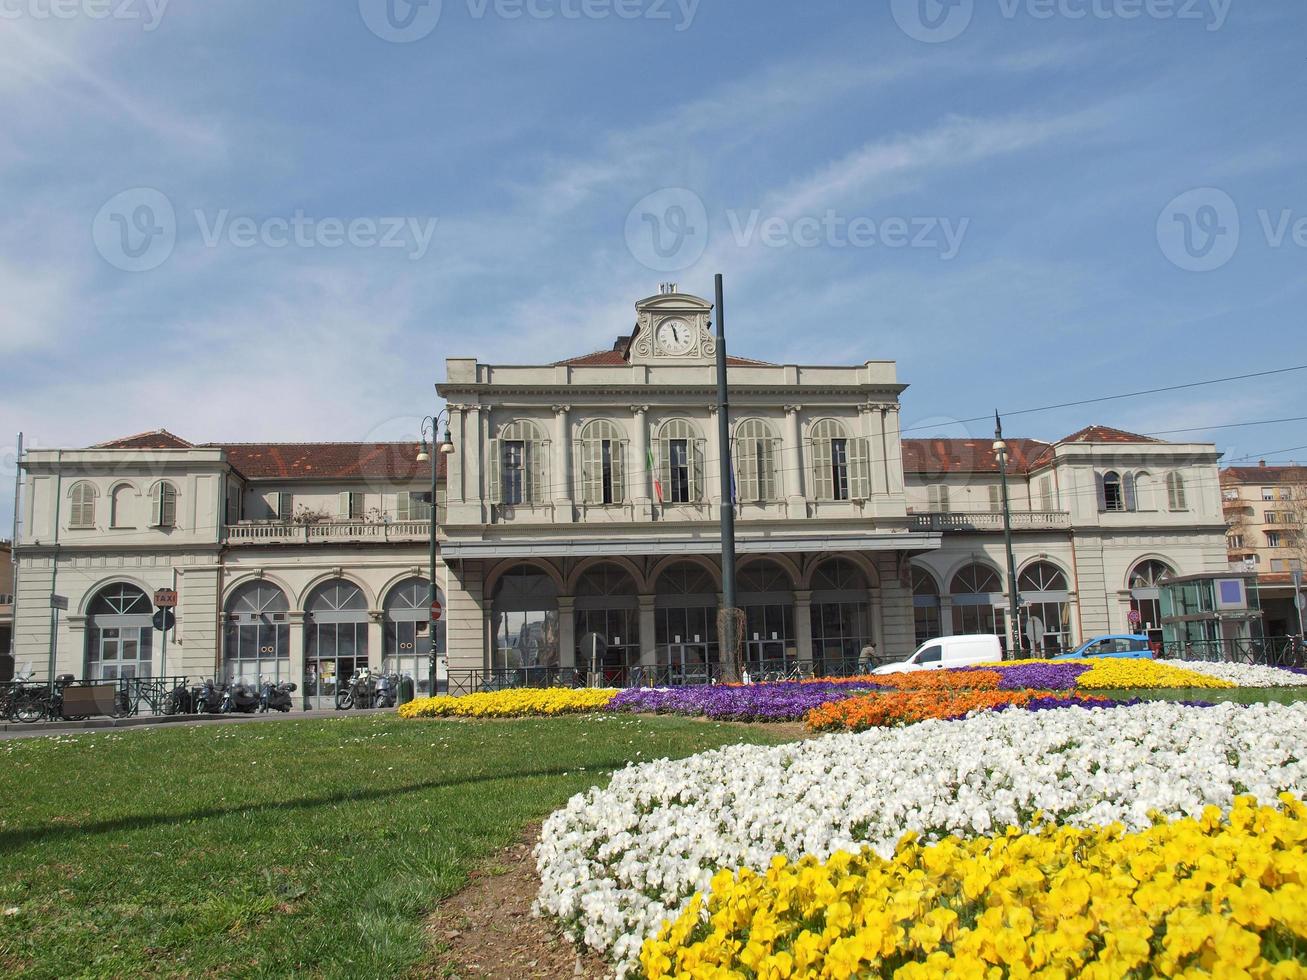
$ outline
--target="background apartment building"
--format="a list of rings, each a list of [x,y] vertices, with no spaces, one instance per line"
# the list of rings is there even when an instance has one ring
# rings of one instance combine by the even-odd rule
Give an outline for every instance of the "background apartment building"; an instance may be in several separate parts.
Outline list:
[[[1307,562],[1307,467],[1295,465],[1269,466],[1263,461],[1256,466],[1225,468],[1221,474],[1223,506],[1227,524],[1228,559],[1233,569],[1256,573],[1267,636],[1297,635],[1301,633],[1301,620],[1294,600],[1293,572],[1302,573]]]

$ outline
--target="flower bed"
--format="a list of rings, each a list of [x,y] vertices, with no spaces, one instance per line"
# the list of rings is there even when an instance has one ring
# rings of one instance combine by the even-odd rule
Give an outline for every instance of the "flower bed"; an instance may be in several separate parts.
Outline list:
[[[872,728],[911,724],[930,719],[944,720],[961,718],[973,712],[1013,707],[1020,708],[1033,706],[1040,709],[1075,706],[1090,707],[1115,707],[1119,703],[1105,699],[1047,691],[1017,690],[977,690],[959,689],[951,692],[937,691],[911,691],[863,695],[815,707],[805,718],[807,726],[813,732],[845,731],[860,732]]]
[[[868,688],[871,684],[782,682],[769,684],[740,685],[711,685],[677,688],[631,689],[620,692],[608,706],[610,710],[634,712],[702,716],[720,720],[765,721],[800,720],[812,709],[824,704],[855,696]]]
[[[623,973],[636,967],[642,941],[678,915],[696,891],[706,891],[720,868],[765,870],[777,854],[795,860],[869,846],[887,858],[904,832],[915,831],[928,841],[1033,825],[1037,814],[1061,824],[1088,828],[1120,821],[1130,830],[1146,830],[1153,810],[1168,817],[1197,816],[1209,805],[1229,806],[1236,795],[1247,792],[1264,804],[1273,804],[1279,793],[1307,788],[1307,704],[1223,705],[1199,710],[1168,702],[1149,702],[1105,711],[1070,708],[1050,712],[1002,711],[980,713],[960,721],[928,721],[908,727],[832,736],[778,747],[730,747],[674,762],[661,761],[621,770],[606,788],[579,795],[547,819],[536,855],[542,883],[538,906],[559,918],[580,940],[611,957]]]
[[[533,716],[549,716],[596,711],[605,708],[618,692],[610,689],[587,689],[545,688],[541,689],[517,689],[479,693],[458,697],[444,696],[419,699],[406,703],[399,708],[399,716],[407,719],[445,717],[502,718]]]
[[[1307,677],[1296,668],[1281,668],[1258,665],[1193,661],[1179,661],[1176,665],[1188,671],[1225,681],[1240,687],[1265,688],[1299,686],[1307,686]]]
[[[650,980],[686,974],[773,977],[810,976],[981,977],[996,966],[1014,976],[1041,969],[1058,976],[1174,975],[1191,968],[1216,976],[1303,976],[1307,968],[1307,806],[1285,794],[1279,807],[1260,807],[1247,796],[1236,801],[1227,820],[1212,806],[1197,819],[1179,819],[1126,835],[1117,827],[1084,829],[1044,826],[1035,833],[946,840],[924,847],[907,835],[888,862],[871,851],[836,853],[824,864],[811,857],[794,864],[777,856],[763,875],[747,869],[717,873],[706,902],[696,897],[679,917],[645,943],[639,960]]]

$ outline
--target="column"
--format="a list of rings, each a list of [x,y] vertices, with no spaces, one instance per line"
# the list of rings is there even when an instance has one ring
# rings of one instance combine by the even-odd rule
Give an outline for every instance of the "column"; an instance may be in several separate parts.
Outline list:
[[[447,475],[446,484],[448,503],[462,503],[465,499],[464,476],[465,465],[464,461],[469,443],[465,426],[466,414],[466,407],[461,405],[449,405],[450,419],[450,427],[455,444],[455,453],[446,456]],[[433,446],[432,451],[439,451]]]
[[[655,596],[642,594],[639,598],[640,658],[641,665],[648,668],[657,667]]]
[[[555,436],[554,441],[553,480],[554,486],[552,496],[555,502],[555,521],[572,522],[574,518],[572,491],[573,482],[572,469],[572,446],[570,422],[571,405],[554,405],[553,409],[555,413]]]
[[[796,590],[794,594],[795,600],[795,624],[797,653],[798,659],[805,667],[811,667],[814,653],[812,639],[811,600],[812,594],[811,590]]]
[[[456,447],[456,451],[464,453],[466,468],[465,474],[466,496],[477,503],[481,510],[481,522],[484,523],[488,517],[485,508],[487,495],[483,490],[481,473],[482,467],[482,410],[480,405],[471,405],[467,407],[468,415],[464,426],[465,440],[463,447]]]
[[[288,639],[289,647],[288,679],[298,685],[298,690],[306,711],[308,706],[304,675],[305,631],[305,613],[301,611],[291,611],[289,615]]]
[[[953,630],[953,618],[952,614],[953,608],[952,600],[951,596],[940,595],[940,636],[949,636],[954,635]]]
[[[884,410],[882,406],[863,405],[861,410],[863,429],[868,442],[871,457],[869,464],[872,495],[876,496],[888,493],[888,478],[887,463],[889,455],[885,437]]]
[[[717,406],[708,406],[708,415],[703,478],[706,484],[703,499],[713,505],[714,511],[721,506],[722,502],[720,473],[725,462],[726,452],[720,441]]]
[[[633,490],[632,496],[640,516],[648,516],[651,499],[651,486],[648,465],[649,436],[647,422],[648,406],[630,406],[633,417],[633,457],[630,461],[630,478]]]
[[[878,658],[885,658],[887,654],[885,644],[885,627],[884,618],[885,614],[883,592],[882,588],[872,587],[869,591],[869,607],[872,619],[871,628],[871,638],[876,648]]]
[[[899,409],[895,406],[886,409],[884,414],[885,432],[887,490],[891,494],[902,494],[904,490]]]
[[[792,519],[798,519],[806,516],[806,505],[804,497],[804,471],[805,461],[802,449],[801,432],[799,421],[800,406],[788,405],[784,408],[786,414],[785,427],[781,456],[779,463],[782,471],[782,484],[787,504],[787,514]]]
[[[369,621],[367,625],[368,661],[370,666],[382,664],[384,655],[384,630],[382,620],[383,613],[379,610],[371,610],[369,614]]]
[[[559,667],[565,670],[577,668],[583,673],[588,672],[590,664],[587,658],[585,663],[578,664],[577,657],[575,629],[575,596],[559,596],[558,601],[559,633]]]

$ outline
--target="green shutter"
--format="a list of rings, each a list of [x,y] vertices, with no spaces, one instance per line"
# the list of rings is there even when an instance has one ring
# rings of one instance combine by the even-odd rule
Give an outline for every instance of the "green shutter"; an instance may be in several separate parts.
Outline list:
[[[853,438],[848,441],[850,460],[850,498],[854,500],[865,500],[870,498],[869,455],[868,441],[864,438]]]
[[[499,439],[489,439],[489,484],[488,488],[490,504],[499,504],[502,500],[501,449]]]

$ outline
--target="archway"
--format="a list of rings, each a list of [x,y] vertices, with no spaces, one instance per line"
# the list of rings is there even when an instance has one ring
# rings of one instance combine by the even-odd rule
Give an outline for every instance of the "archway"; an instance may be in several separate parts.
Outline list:
[[[152,676],[153,605],[151,600],[142,589],[127,583],[115,583],[100,589],[88,608],[85,676],[89,679],[110,679]]]
[[[333,707],[335,694],[346,685],[355,673],[368,666],[368,603],[360,587],[344,579],[334,579],[315,587],[305,604],[305,636],[304,691],[306,707]]]
[[[1018,576],[1018,590],[1024,615],[1023,636],[1035,656],[1055,655],[1071,648],[1070,610],[1069,595],[1066,575],[1049,561],[1037,561],[1024,568]]]
[[[431,692],[429,659],[433,651],[437,657],[445,653],[445,626],[443,620],[432,624],[430,620],[430,581],[416,576],[398,583],[388,593],[383,604],[384,616],[383,670],[413,680],[416,697],[429,696]],[[437,601],[444,605],[444,593],[437,588]]]
[[[864,573],[855,563],[844,558],[831,558],[814,569],[811,580],[811,625],[814,667],[819,673],[829,676],[845,676],[858,671],[861,651],[872,642],[873,630],[869,602],[868,582]]]
[[[1160,559],[1144,559],[1134,566],[1128,578],[1130,594],[1130,607],[1133,614],[1131,625],[1136,631],[1158,630],[1161,626],[1160,584],[1164,579],[1175,576],[1175,570]]]
[[[789,572],[778,562],[767,559],[748,562],[737,574],[737,604],[745,613],[745,626],[742,651],[744,664],[751,677],[761,677],[771,673],[786,673],[798,658],[794,610],[794,584]]]
[[[660,667],[666,670],[669,682],[673,684],[707,683],[715,674],[718,657],[717,628],[718,587],[710,572],[697,562],[681,561],[667,566],[658,577],[656,584],[655,613],[655,643]]]
[[[558,588],[553,578],[535,566],[523,564],[504,572],[496,584],[492,604],[492,670],[534,670],[559,667]]]
[[[576,644],[576,665],[582,671],[599,672],[606,684],[625,685],[632,669],[640,664],[639,602],[636,585],[629,571],[614,563],[606,562],[590,566],[580,575],[575,592],[574,633]]]
[[[241,682],[254,685],[264,678],[277,683],[288,678],[289,656],[289,605],[285,593],[275,584],[260,579],[243,584],[233,591],[226,603],[224,613],[224,680],[229,683]]]
[[[939,587],[933,575],[921,567],[914,566],[912,570],[915,640],[918,647],[942,635],[942,627],[940,593]]]
[[[953,577],[950,584],[950,596],[953,608],[953,634],[958,635],[998,635],[1006,650],[1004,603],[1006,599],[998,573],[988,566],[973,561],[959,570]]]

